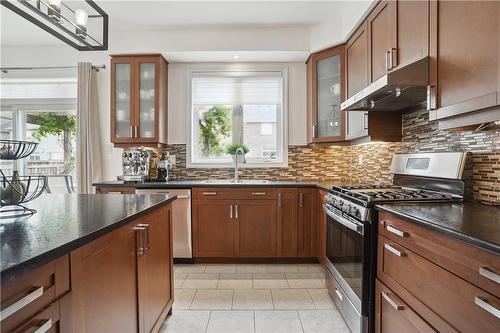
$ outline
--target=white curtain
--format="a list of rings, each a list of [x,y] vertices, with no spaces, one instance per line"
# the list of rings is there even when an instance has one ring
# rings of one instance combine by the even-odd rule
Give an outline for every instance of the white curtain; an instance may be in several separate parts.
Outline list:
[[[91,63],[78,63],[78,83],[77,106],[77,156],[76,160],[77,168],[77,185],[79,193],[93,193],[92,183],[97,182],[102,180],[102,170],[100,140],[99,108],[96,73],[92,68]]]

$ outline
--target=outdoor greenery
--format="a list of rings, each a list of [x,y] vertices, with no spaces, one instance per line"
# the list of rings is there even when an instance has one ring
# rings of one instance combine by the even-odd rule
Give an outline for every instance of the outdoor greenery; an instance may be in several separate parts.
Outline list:
[[[74,154],[72,143],[74,141],[76,134],[76,116],[72,115],[58,115],[47,112],[38,114],[34,123],[39,126],[32,134],[33,138],[38,141],[50,135],[57,135],[61,139],[64,152],[64,161],[70,165],[74,164]]]
[[[203,157],[207,157],[215,155],[220,155],[224,153],[224,149],[220,144],[221,138],[228,137],[231,133],[231,108],[223,105],[217,105],[212,107],[206,112],[200,114],[199,122],[200,130],[199,143],[201,152]]]
[[[247,154],[249,151],[250,150],[246,145],[242,144],[231,144],[227,146],[226,149],[227,154],[234,155],[239,148],[242,148],[245,154]]]

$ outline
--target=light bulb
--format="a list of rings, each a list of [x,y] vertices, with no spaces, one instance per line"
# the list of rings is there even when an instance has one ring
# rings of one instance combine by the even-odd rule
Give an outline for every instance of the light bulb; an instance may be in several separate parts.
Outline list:
[[[76,27],[75,32],[77,36],[85,40],[87,28],[86,26],[88,18],[88,14],[85,10],[81,9],[77,9],[75,12],[76,23]]]
[[[88,14],[85,10],[81,9],[76,9],[75,12],[76,24],[80,26],[86,26],[88,19]]]
[[[49,6],[48,4],[47,12],[48,16],[53,20],[58,23],[62,22],[61,21],[61,10],[60,6],[61,4],[61,0],[48,0]]]
[[[59,8],[60,8],[61,0],[48,0],[49,5]]]

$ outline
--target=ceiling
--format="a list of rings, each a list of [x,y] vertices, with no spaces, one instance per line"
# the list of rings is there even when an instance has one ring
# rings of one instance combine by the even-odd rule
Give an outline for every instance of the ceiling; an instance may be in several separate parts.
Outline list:
[[[310,31],[311,27],[330,23],[334,19],[340,20],[342,13],[347,12],[357,0],[331,1],[175,1],[155,1],[95,0],[108,14],[110,21],[110,47],[113,42],[112,37],[129,32],[137,33],[149,31],[163,32],[172,34],[176,31],[199,31],[229,29],[298,29]],[[0,5],[0,40],[2,46],[15,45],[65,45],[65,44],[36,26],[20,17],[4,7]],[[215,49],[211,54],[203,54],[203,49],[196,50],[174,49],[172,55],[175,61],[216,61],[221,59]],[[274,61],[280,57],[271,53],[260,55],[254,52],[249,54],[250,58],[260,61],[264,61],[268,58]],[[295,55],[289,54],[291,58],[304,58],[304,53],[309,50],[296,48]],[[248,50],[251,51],[268,51],[264,48],[260,50]],[[71,0],[66,2],[71,6]],[[200,56],[208,59],[199,59]]]

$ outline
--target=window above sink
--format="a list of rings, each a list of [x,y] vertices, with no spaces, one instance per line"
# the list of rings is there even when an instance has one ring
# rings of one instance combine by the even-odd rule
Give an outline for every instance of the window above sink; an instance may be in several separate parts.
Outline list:
[[[209,70],[191,69],[191,104],[187,163],[188,167],[214,168],[233,167],[233,161],[230,155],[225,152],[227,146],[234,143],[246,144],[250,150],[246,157],[247,162],[239,167],[256,167],[287,166],[287,127],[286,123],[287,115],[287,67],[276,68],[254,68],[250,70],[237,70],[233,67],[221,68]]]

